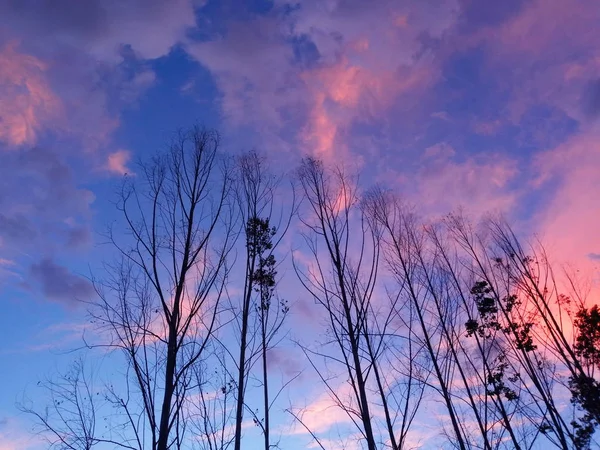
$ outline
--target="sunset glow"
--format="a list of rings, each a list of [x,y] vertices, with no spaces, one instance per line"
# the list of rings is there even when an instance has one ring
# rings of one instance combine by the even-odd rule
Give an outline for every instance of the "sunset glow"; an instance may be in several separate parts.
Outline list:
[[[502,410],[486,383],[495,373],[477,351],[492,355],[507,386],[535,387],[536,368],[514,375],[527,356],[517,334],[531,335],[546,367],[556,366],[557,424],[574,408],[569,384],[582,369],[574,362],[581,308],[600,303],[600,0],[259,0],[248,2],[236,0],[0,0],[0,298],[1,302],[0,450],[40,450],[47,447],[35,416],[27,408],[42,410],[51,397],[41,387],[81,358],[100,388],[98,412],[112,430],[123,430],[123,405],[162,411],[162,398],[154,404],[133,388],[146,370],[148,392],[161,392],[167,356],[176,354],[175,394],[187,399],[171,417],[199,420],[185,432],[216,440],[235,434],[236,382],[246,380],[241,449],[265,448],[264,392],[271,400],[270,448],[429,449],[460,447],[458,420],[473,445],[481,445],[478,405]],[[523,448],[560,448],[560,430],[546,431],[552,412],[514,407],[515,432],[495,416],[485,433],[503,449],[522,438]],[[250,188],[266,183],[253,209],[244,203],[242,154],[255,156]],[[104,313],[138,328],[122,331],[93,311],[99,296],[108,295]],[[132,448],[153,448],[127,430],[118,436]],[[199,429],[208,414],[228,422],[219,429]],[[113,435],[96,441],[92,450],[119,448]],[[157,366],[151,370],[127,361],[141,354]],[[363,373],[369,402],[363,405],[358,386]],[[200,140],[208,149],[200,156],[187,154]],[[419,380],[406,391],[422,403],[403,400],[407,380]],[[193,164],[211,162],[205,179]],[[542,311],[545,304],[560,320],[553,324]],[[600,387],[593,358],[584,359]],[[241,325],[245,301],[252,321]],[[267,345],[259,345],[270,326],[274,331]],[[443,332],[454,319],[461,331]],[[151,420],[140,412],[138,420],[150,429]],[[598,430],[588,448],[600,445]],[[137,300],[137,310],[129,310],[129,297]],[[395,412],[392,425],[384,399]],[[403,447],[394,448],[393,429]],[[437,352],[441,362],[436,368],[431,355]],[[559,327],[569,339],[555,338]],[[453,395],[444,398],[444,381]],[[509,357],[504,346],[514,338]]]

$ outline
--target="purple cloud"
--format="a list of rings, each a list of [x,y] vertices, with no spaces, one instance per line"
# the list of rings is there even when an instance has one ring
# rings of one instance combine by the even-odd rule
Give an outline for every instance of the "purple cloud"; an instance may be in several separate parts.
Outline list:
[[[164,55],[185,36],[187,29],[195,24],[194,2],[190,0],[90,0],[83,2],[76,0],[25,0],[2,2],[0,6],[0,16],[5,26],[10,29],[12,35],[42,38],[36,46],[53,46],[60,45],[77,48],[90,54],[95,58],[107,61],[120,61],[121,46],[129,46],[141,59],[153,59]]]
[[[58,264],[50,258],[44,258],[38,263],[32,264],[29,270],[29,274],[34,282],[39,288],[45,297],[51,300],[68,305],[73,305],[78,301],[90,299],[94,294],[94,289],[91,283],[80,276],[74,274],[65,267]]]
[[[432,48],[456,23],[459,10],[456,0],[447,0],[433,5],[427,2],[409,4],[387,1],[366,4],[355,1],[327,3],[317,1],[295,2],[277,1],[268,13],[260,16],[248,14],[245,21],[228,21],[207,39],[200,41],[190,40],[185,48],[195,59],[212,73],[221,94],[221,103],[228,125],[253,127],[260,136],[260,145],[281,153],[281,149],[314,153],[327,158],[335,151],[343,157],[347,149],[355,154],[373,143],[353,138],[354,125],[376,120],[385,120],[382,113],[400,102],[404,105],[415,103],[404,98],[422,91],[435,77],[435,67],[428,55]]]
[[[600,114],[600,78],[589,83],[585,90],[584,88],[583,97],[584,111],[589,117],[593,118],[597,118]]]
[[[0,213],[0,240],[9,242],[30,240],[31,241],[37,237],[37,232],[33,227],[29,219],[22,214],[15,214],[10,216]]]
[[[594,253],[592,252],[587,255],[589,259],[590,259],[594,261],[600,261],[600,253]]]
[[[51,251],[54,245],[58,248],[83,246],[91,240],[88,222],[91,215],[91,205],[95,197],[91,192],[78,186],[78,182],[73,171],[73,167],[68,165],[64,157],[49,149],[40,147],[29,150],[1,154],[3,163],[0,169],[0,209],[0,240],[13,245],[17,250],[25,251],[45,249]]]
[[[196,23],[193,0],[176,0],[168,3],[161,0],[89,1],[84,3],[68,0],[48,1],[25,0],[0,2],[0,178],[0,258],[16,262],[15,271],[27,273],[25,255],[35,258],[40,254],[72,253],[87,248],[91,241],[92,203],[96,196],[81,185],[108,175],[109,157],[120,147],[112,143],[123,109],[134,106],[142,94],[155,83],[155,74],[148,60],[164,56],[185,37],[186,30]],[[35,267],[39,277],[44,266]],[[59,290],[50,290],[54,296],[60,296]]]
[[[471,29],[488,26],[495,26],[504,23],[518,15],[524,5],[525,0],[505,0],[501,2],[495,2],[485,3],[478,0],[461,0],[461,10],[462,8],[461,20],[467,29]]]

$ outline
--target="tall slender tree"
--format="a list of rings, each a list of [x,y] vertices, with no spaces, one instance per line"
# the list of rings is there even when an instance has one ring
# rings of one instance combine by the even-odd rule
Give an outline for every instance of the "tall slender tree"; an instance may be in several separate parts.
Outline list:
[[[373,429],[371,408],[367,390],[368,364],[363,357],[361,344],[368,312],[368,305],[377,273],[377,248],[371,256],[366,254],[367,237],[363,228],[352,234],[350,217],[358,201],[355,183],[340,170],[329,172],[319,160],[308,158],[303,161],[299,171],[300,184],[306,197],[312,217],[303,221],[310,231],[305,240],[313,255],[314,267],[309,274],[298,271],[301,280],[314,299],[323,306],[328,318],[329,332],[340,353],[353,394],[351,403],[345,403],[328,384],[327,386],[337,402],[356,424],[364,439],[369,450],[376,450],[375,434]],[[353,263],[351,255],[351,239],[358,240],[359,254]],[[319,249],[319,243],[325,247],[323,259]]]
[[[303,220],[308,232],[304,234],[306,246],[311,255],[311,264],[303,270],[297,266],[297,272],[306,289],[327,314],[327,343],[333,344],[317,350],[302,348],[327,388],[334,401],[348,416],[358,429],[367,448],[371,450],[381,445],[389,445],[393,450],[405,448],[409,430],[422,398],[424,384],[418,379],[416,367],[421,346],[408,343],[412,336],[412,317],[404,312],[397,296],[391,295],[388,302],[384,301],[383,290],[378,283],[382,226],[369,215],[373,205],[368,201],[361,201],[357,188],[357,180],[339,168],[327,168],[320,160],[304,159],[299,172],[300,183],[307,199],[308,209]],[[339,379],[340,373],[328,375],[317,364],[319,358],[325,359],[326,365],[339,364],[350,387],[350,396],[344,397],[337,392],[333,379]],[[326,351],[328,346],[337,351]],[[300,414],[294,413],[295,417],[300,420]]]
[[[295,209],[295,201],[293,191],[286,206],[275,204],[281,179],[270,172],[267,166],[266,158],[254,151],[239,156],[236,166],[236,187],[235,192],[237,203],[244,227],[243,232],[245,247],[244,272],[244,283],[241,305],[236,315],[236,321],[239,325],[239,352],[236,359],[237,369],[237,397],[235,421],[234,448],[240,450],[242,443],[242,426],[245,409],[252,414],[254,423],[262,429],[265,450],[271,448],[270,423],[271,404],[269,392],[268,361],[268,350],[274,344],[288,310],[286,302],[278,302],[275,296],[276,278],[276,265],[275,250],[289,228]],[[260,360],[260,373],[259,378],[262,385],[262,401],[263,417],[259,416],[254,408],[247,408],[245,400],[248,383],[253,367]]]
[[[126,181],[117,206],[124,218],[126,242],[112,228],[108,236],[122,258],[117,264],[107,266],[108,279],[94,279],[99,299],[92,309],[92,316],[110,337],[109,348],[121,350],[127,363],[127,397],[120,395],[117,388],[112,397],[113,404],[122,410],[129,429],[121,438],[126,446],[159,450],[182,447],[185,437],[188,393],[194,389],[193,369],[207,353],[213,334],[219,325],[219,307],[228,273],[227,257],[232,245],[232,216],[229,198],[232,183],[230,170],[220,158],[218,151],[219,139],[215,132],[196,127],[179,135],[166,154],[158,156],[142,167],[139,175]],[[140,400],[130,399],[135,392]]]
[[[454,305],[445,298],[443,282],[439,283],[429,257],[429,250],[425,231],[419,224],[417,218],[395,195],[382,190],[376,190],[371,193],[371,218],[378,223],[382,230],[382,242],[386,264],[396,281],[399,296],[406,298],[412,307],[419,332],[410,336],[423,346],[429,358],[435,382],[434,388],[440,395],[448,413],[451,430],[451,435],[459,449],[464,450],[470,448],[467,434],[458,411],[457,400],[452,392],[453,375],[455,366],[452,356],[452,348],[447,345],[448,328],[446,320],[452,320],[455,313]],[[444,317],[444,323],[439,322],[436,317]]]

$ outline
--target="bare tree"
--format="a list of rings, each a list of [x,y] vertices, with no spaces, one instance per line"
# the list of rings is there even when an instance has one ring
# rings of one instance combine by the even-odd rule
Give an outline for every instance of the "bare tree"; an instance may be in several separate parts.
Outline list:
[[[446,298],[443,280],[435,272],[424,228],[420,226],[416,216],[394,194],[381,190],[376,190],[371,193],[371,218],[378,223],[382,230],[382,242],[386,264],[396,281],[397,285],[398,295],[406,299],[412,306],[411,310],[414,314],[419,331],[410,337],[424,346],[428,357],[436,384],[430,384],[440,395],[448,412],[452,434],[458,448],[465,450],[470,447],[467,432],[461,419],[456,399],[452,393],[453,375],[456,367],[448,337],[450,332],[448,323],[454,320],[456,313],[454,305]]]
[[[229,448],[234,443],[235,429],[230,425],[235,422],[236,384],[227,366],[229,358],[222,346],[217,342],[214,346],[213,354],[200,364],[196,365],[194,369],[194,375],[198,386],[195,400],[190,402],[190,425],[193,435],[199,437],[192,442],[191,448],[198,448],[202,450],[223,450]],[[208,367],[213,367],[212,371]]]
[[[395,289],[387,288],[387,295],[389,302],[385,307],[373,308],[374,301],[369,303],[372,320],[366,322],[364,338],[382,409],[390,447],[394,450],[406,448],[410,430],[423,399],[426,385],[431,374],[431,369],[425,357],[426,351],[425,346],[415,333],[416,323],[413,304],[404,297]],[[380,189],[376,188],[366,192],[361,201],[361,212],[372,234],[374,244],[380,250],[385,240],[386,228],[380,220],[379,212],[384,195]],[[378,259],[377,264],[386,266],[386,257]]]
[[[41,388],[48,397],[48,404],[43,411],[35,409],[32,400],[26,400],[19,404],[18,408],[23,412],[33,415],[36,419],[35,427],[45,439],[51,449],[64,450],[91,450],[97,443],[115,443],[108,439],[100,438],[98,431],[97,411],[102,405],[103,396],[94,389],[93,379],[87,371],[83,359],[79,358],[74,362],[67,372],[55,378],[51,378],[38,382],[38,388]]]
[[[236,175],[236,197],[244,228],[243,232],[245,244],[245,273],[241,307],[236,317],[239,326],[240,338],[239,353],[237,359],[237,397],[234,448],[240,450],[242,440],[242,425],[245,408],[252,414],[254,423],[261,428],[264,438],[264,449],[268,450],[271,446],[270,435],[270,418],[271,402],[269,393],[268,366],[268,351],[274,344],[288,310],[287,302],[278,300],[275,296],[276,280],[276,260],[274,252],[289,228],[295,209],[295,202],[293,192],[286,208],[276,204],[276,197],[280,179],[268,171],[266,159],[254,150],[238,157]],[[258,378],[262,384],[263,410],[263,418],[259,416],[254,408],[247,408],[245,401],[246,390],[253,366],[260,359],[260,374]]]
[[[303,223],[309,231],[304,234],[306,248],[311,252],[311,264],[303,271],[296,264],[296,269],[302,283],[326,313],[328,339],[324,344],[331,344],[337,351],[328,353],[326,345],[315,351],[303,346],[303,350],[327,388],[334,402],[347,414],[361,434],[368,449],[372,450],[381,445],[394,449],[404,448],[408,431],[422,397],[422,383],[418,382],[416,374],[417,347],[398,345],[398,338],[409,340],[413,318],[397,316],[400,308],[397,296],[390,296],[391,302],[385,302],[377,291],[379,266],[381,230],[379,222],[372,220],[367,213],[370,208],[368,202],[361,204],[355,180],[340,169],[329,170],[319,161],[310,158],[303,161],[298,175],[309,207]],[[327,366],[340,364],[352,393],[346,398],[337,393],[334,382],[341,377],[338,373],[329,374],[315,362],[321,357]],[[399,362],[392,357],[407,349],[406,358]],[[375,412],[383,414],[383,420],[376,419]],[[403,336],[398,335],[401,328],[407,333]],[[302,414],[292,411],[297,420]],[[393,369],[403,367],[405,371]]]
[[[228,272],[227,257],[233,243],[231,210],[229,200],[231,181],[229,169],[219,161],[217,133],[195,127],[189,132],[181,133],[166,154],[156,157],[148,164],[143,166],[140,176],[124,184],[117,207],[123,214],[128,239],[124,244],[112,228],[108,236],[121,256],[121,262],[105,267],[110,276],[103,280],[95,280],[99,299],[92,310],[93,318],[110,337],[109,348],[121,350],[127,362],[126,395],[121,395],[118,386],[113,390],[112,403],[123,411],[125,431],[121,437],[124,446],[162,450],[183,447],[186,430],[186,400],[195,387],[194,367],[202,361],[213,334],[219,325],[219,307]]]
[[[503,219],[490,219],[477,229],[459,213],[426,224],[394,194],[378,188],[359,195],[358,179],[310,157],[303,161],[297,175],[307,206],[301,217],[307,260],[294,258],[293,265],[302,284],[325,313],[326,332],[318,348],[299,345],[331,397],[355,426],[366,449],[407,449],[411,428],[427,393],[440,400],[448,416],[444,430],[451,445],[459,449],[531,449],[535,444],[567,449],[587,450],[598,444],[594,434],[600,423],[600,313],[597,305],[590,306],[573,278],[557,276],[540,242],[525,246]],[[118,252],[117,261],[105,266],[106,276],[93,279],[98,296],[89,311],[105,342],[88,346],[109,349],[108,357],[124,363],[121,374],[99,388],[79,359],[65,375],[39,383],[51,400],[43,412],[27,400],[19,408],[32,415],[51,447],[61,450],[90,450],[99,443],[134,450],[242,448],[244,416],[249,415],[262,432],[264,450],[279,446],[272,438],[272,409],[285,384],[275,393],[269,375],[269,351],[280,342],[288,306],[277,294],[277,249],[288,230],[297,207],[294,195],[285,205],[277,202],[280,179],[269,172],[265,158],[253,151],[240,156],[234,166],[219,157],[217,134],[197,127],[179,136],[167,153],[142,166],[139,176],[126,178],[117,205],[124,218],[124,234],[112,227],[107,236]],[[240,266],[241,295],[230,289],[232,252],[237,241],[244,245]],[[327,442],[307,426],[302,410],[287,410],[323,449]],[[247,393],[252,387],[260,391],[260,406],[250,404]],[[347,395],[337,388],[347,386]]]
[[[329,331],[333,341],[338,348],[354,395],[353,402],[349,404],[339,397],[323,375],[318,372],[336,402],[350,417],[362,434],[369,450],[376,450],[376,444],[367,389],[367,371],[361,350],[361,339],[366,318],[367,306],[374,284],[377,268],[376,258],[367,262],[366,288],[362,289],[362,270],[365,240],[364,228],[353,237],[360,240],[358,247],[361,252],[353,266],[350,260],[350,214],[358,200],[352,181],[340,170],[331,174],[326,170],[321,162],[314,159],[305,159],[299,172],[300,183],[315,220],[302,220],[312,233],[306,235],[305,241],[313,256],[314,267],[308,274],[298,271],[301,281],[316,301],[323,306],[328,316]],[[318,245],[318,237],[325,246],[325,257],[321,260]]]

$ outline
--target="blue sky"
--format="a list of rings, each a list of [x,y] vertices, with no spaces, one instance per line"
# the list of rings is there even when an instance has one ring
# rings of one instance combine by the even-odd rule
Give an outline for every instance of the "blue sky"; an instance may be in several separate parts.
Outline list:
[[[4,311],[0,317],[2,368],[0,372],[0,449],[28,448],[28,420],[17,413],[13,403],[40,378],[70,360],[64,351],[79,345],[86,312],[74,299],[89,299],[93,291],[84,276],[111,255],[100,234],[115,218],[114,191],[124,173],[135,173],[135,161],[164,149],[176,130],[198,123],[220,130],[223,149],[232,153],[256,148],[268,154],[276,167],[294,168],[302,156],[313,155],[332,163],[345,163],[363,171],[367,180],[396,188],[428,214],[441,214],[462,205],[473,215],[500,209],[527,232],[540,234],[558,260],[577,264],[595,277],[600,251],[600,51],[600,3],[596,0],[526,0],[320,1],[88,0],[25,0],[0,2],[0,298]]]

